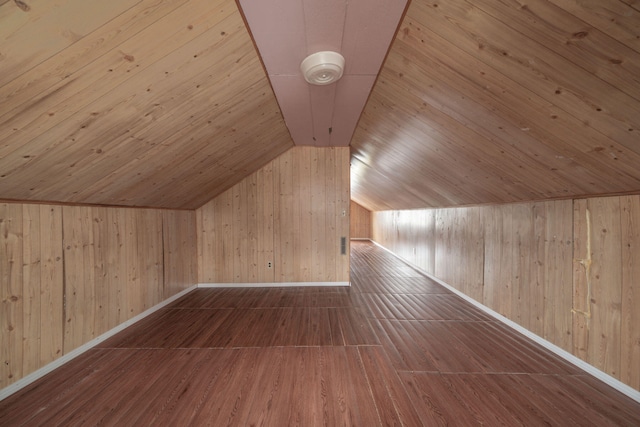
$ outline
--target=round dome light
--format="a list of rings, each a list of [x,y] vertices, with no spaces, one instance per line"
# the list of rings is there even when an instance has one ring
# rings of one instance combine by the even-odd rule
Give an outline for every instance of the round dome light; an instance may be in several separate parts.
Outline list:
[[[305,79],[308,83],[316,85],[327,85],[335,82],[342,77],[345,61],[343,56],[337,52],[327,51],[322,51],[310,55],[302,61],[300,68]]]

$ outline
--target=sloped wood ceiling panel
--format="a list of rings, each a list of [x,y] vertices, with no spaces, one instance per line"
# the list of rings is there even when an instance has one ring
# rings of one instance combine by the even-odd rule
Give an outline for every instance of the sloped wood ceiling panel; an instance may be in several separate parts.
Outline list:
[[[468,205],[640,191],[640,9],[636,2],[610,1],[534,0],[525,2],[505,0],[412,1],[352,140],[352,199],[372,210]]]
[[[195,209],[293,146],[273,93],[234,0],[202,1],[117,0],[112,2],[67,0],[50,1],[0,1],[0,199],[29,200]]]

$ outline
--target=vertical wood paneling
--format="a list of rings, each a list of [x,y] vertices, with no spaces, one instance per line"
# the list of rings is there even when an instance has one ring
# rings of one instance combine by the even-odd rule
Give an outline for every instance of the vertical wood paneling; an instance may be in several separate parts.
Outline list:
[[[545,254],[546,248],[547,209],[545,203],[534,203],[531,210],[532,218],[531,222],[532,228],[532,239],[531,246],[532,258],[530,267],[531,277],[531,286],[524,285],[527,297],[530,302],[530,308],[527,313],[528,317],[528,329],[540,336],[544,336],[544,319],[545,305],[546,275],[545,270],[548,264]]]
[[[290,278],[295,277],[296,269],[294,263],[293,250],[295,238],[295,231],[297,226],[293,212],[294,202],[295,198],[294,193],[294,167],[293,150],[289,150],[274,161],[274,175],[276,176],[277,186],[273,194],[275,200],[274,205],[274,266],[273,264],[275,282],[283,282]]]
[[[22,344],[24,357],[22,368],[23,372],[30,372],[38,368],[40,347],[39,342],[41,335],[41,321],[39,307],[40,300],[39,296],[43,286],[40,275],[41,263],[40,254],[41,250],[40,229],[40,210],[38,205],[24,205],[23,210],[23,252],[22,256],[23,276],[23,287],[22,291],[23,297],[23,340]]]
[[[394,211],[376,211],[372,213],[372,240],[384,245],[390,250],[395,250],[395,245],[391,237],[391,231],[393,228],[393,223],[392,216]]]
[[[331,206],[327,204],[327,194],[331,193],[327,191],[326,180],[326,166],[324,156],[320,156],[318,150],[312,150],[310,153],[310,178],[313,177],[313,191],[310,192],[311,222],[309,227],[311,244],[310,253],[328,253],[330,250],[324,237],[328,226],[328,210]],[[321,257],[312,256],[310,266],[310,281],[321,281],[328,276],[324,269],[324,263]]]
[[[487,206],[475,208],[438,209],[426,210],[435,220],[435,232],[431,238],[426,238],[418,231],[425,222],[425,217],[416,211],[385,211],[372,213],[373,239],[403,258],[424,269],[425,261],[412,253],[413,248],[424,247],[424,252],[435,250],[434,263],[436,276],[487,306],[589,363],[635,388],[640,390],[640,321],[637,308],[640,302],[637,284],[640,270],[640,196],[624,196]]]
[[[243,268],[252,273],[245,281],[252,282],[257,282],[258,268],[258,259],[260,251],[257,245],[257,233],[258,229],[261,225],[258,221],[258,217],[260,212],[257,203],[258,197],[257,178],[257,174],[253,174],[245,183],[246,185],[245,190],[247,198],[247,206],[246,213],[240,213],[246,220],[246,225],[247,229],[246,236],[244,240],[244,250],[240,252],[247,255],[243,257],[244,263],[248,266]]]
[[[435,274],[435,231],[436,219],[435,210],[424,210],[425,222],[425,231],[424,235],[427,243],[418,246],[418,250],[424,253],[424,260],[423,267],[429,274]]]
[[[292,222],[297,238],[297,244],[290,248],[294,251],[287,256],[293,256],[294,263],[297,267],[297,276],[300,281],[311,281],[310,276],[310,269],[311,259],[314,255],[311,251],[311,221],[313,214],[311,207],[311,192],[319,190],[311,184],[310,161],[311,150],[305,149],[300,150],[293,163],[294,174],[292,178],[294,183],[294,205]],[[324,189],[324,183],[321,183],[322,188],[319,192]]]
[[[591,233],[591,263],[590,274],[587,280],[590,284],[590,319],[588,333],[588,345],[586,353],[586,361],[598,367],[612,376],[619,378],[620,374],[620,345],[622,290],[622,283],[620,201],[618,196],[608,198],[596,198],[587,200],[587,208],[590,213],[591,228],[586,232]]]
[[[452,211],[452,210],[443,209],[441,210],[436,210],[435,242],[436,252],[435,273],[436,276],[449,283],[455,283],[451,280],[456,269],[449,265],[450,262],[455,260],[451,253],[451,244],[448,240],[450,234],[449,229],[451,221],[449,217]],[[399,234],[397,237],[400,238]]]
[[[2,302],[0,320],[0,355],[2,362],[0,368],[0,388],[10,384],[60,356],[62,352],[62,306],[63,300],[62,285],[62,212],[61,207],[42,205],[0,204],[0,297]]]
[[[513,205],[509,205],[502,207],[498,207],[500,221],[498,224],[501,230],[501,240],[496,243],[499,250],[499,257],[497,261],[500,273],[499,279],[495,284],[494,292],[495,294],[494,298],[500,308],[499,312],[509,318],[512,318],[513,310],[514,293],[513,272],[514,263],[513,262],[514,246],[513,223],[514,219],[513,212]]]
[[[93,233],[92,208],[88,207],[78,207],[64,206],[63,211],[63,238],[65,249],[65,320],[63,324],[64,336],[63,352],[65,354],[94,337],[94,318],[95,302],[92,298],[93,288],[96,283],[94,275],[95,270]],[[110,294],[107,300],[110,310],[118,310],[117,300]],[[107,268],[108,274],[113,274]],[[107,260],[106,265],[111,268]],[[99,287],[102,282],[98,282]]]
[[[530,311],[535,310],[538,295],[540,295],[539,286],[532,273],[531,269],[537,247],[533,238],[533,211],[534,205],[530,204],[513,204],[512,219],[513,252],[511,260],[512,264],[512,278],[511,283],[513,284],[511,305],[512,309],[511,318],[521,325],[531,330],[530,317]]]
[[[350,175],[350,150],[347,146],[343,148],[331,148],[332,155],[336,160],[333,171],[334,169],[341,178],[340,182],[335,191],[338,197],[336,197],[335,214],[330,217],[337,218],[336,222],[337,238],[330,239],[329,242],[333,241],[335,250],[329,250],[329,253],[336,254],[337,259],[336,266],[336,279],[334,280],[345,282],[350,280],[350,237],[349,233],[350,221],[349,205],[351,198],[350,190],[351,186]],[[340,238],[344,238],[346,243],[345,254],[340,254]],[[331,173],[331,169],[328,168],[326,172]]]
[[[267,282],[273,282],[275,277],[275,271],[273,267],[274,261],[274,209],[275,201],[273,197],[264,197],[261,195],[270,194],[275,194],[274,170],[273,163],[270,163],[257,172],[257,180],[258,190],[256,198],[256,205],[258,213],[259,224],[256,224],[256,244],[258,249],[257,270],[256,281],[260,283]]]
[[[163,298],[165,299],[183,290],[196,284],[197,274],[197,253],[196,216],[194,211],[168,211],[162,211],[162,217],[164,265],[164,277]]]
[[[513,265],[511,261],[513,252],[513,237],[512,233],[513,211],[513,205],[493,206],[485,208],[484,222],[485,228],[485,244],[484,277],[485,289],[483,295],[485,304],[504,316],[511,318],[512,310],[513,292],[512,271]]]
[[[625,382],[640,391],[640,371],[638,367],[640,360],[640,311],[640,197],[626,196],[620,198],[621,211],[622,241],[621,247],[622,253],[622,303],[621,310],[622,314],[621,335],[621,366],[620,377],[625,379]]]
[[[166,211],[145,209],[39,205],[12,203],[0,205],[0,299],[1,303],[0,328],[0,389],[6,386],[158,303],[173,294],[196,283],[195,211]],[[169,272],[165,281],[164,270]]]
[[[462,254],[462,259],[467,259],[471,261],[460,265],[457,270],[459,273],[458,283],[460,283],[464,292],[475,299],[481,299],[484,291],[483,286],[483,270],[484,232],[482,224],[481,208],[472,207],[455,210],[457,217],[454,238],[456,242],[466,242],[466,244],[458,247]]]
[[[588,360],[589,332],[591,320],[591,284],[592,246],[591,218],[586,199],[574,201],[573,210],[573,304],[572,312],[573,316],[573,354],[584,360]]]
[[[135,253],[133,244],[129,246],[129,259],[128,272],[129,293],[128,305],[130,314],[129,318],[136,313],[141,313],[174,294],[176,292],[169,289],[165,292],[164,284],[163,245],[163,231],[169,231],[173,229],[172,224],[163,224],[163,211],[151,209],[144,209],[134,210],[127,211],[132,214],[127,225],[128,235],[135,240]],[[186,253],[183,262],[192,264],[194,255],[196,250],[192,248],[190,252]],[[190,283],[189,287],[195,283],[195,273],[192,272]],[[195,228],[191,233],[191,240],[195,239]],[[194,225],[195,220],[190,221]]]
[[[571,308],[573,303],[572,282],[573,232],[572,224],[573,214],[573,205],[570,199],[543,203],[545,214],[542,224],[536,222],[536,227],[544,227],[544,258],[538,259],[539,265],[538,269],[544,276],[544,287],[542,294],[544,300],[542,320],[543,326],[543,337],[567,351],[571,352],[573,344],[573,333]]]
[[[126,270],[128,261],[125,253],[128,243],[126,239],[126,229],[125,214],[123,210],[102,208],[99,212],[96,212],[96,217],[105,216],[104,227],[98,233],[104,234],[108,243],[108,249],[106,255],[107,264],[108,266],[106,280],[106,285],[109,290],[109,308],[108,312],[109,316],[109,325],[116,325],[125,320],[126,320],[126,287],[122,287],[120,284],[126,276]],[[95,237],[96,233],[91,236]]]
[[[395,254],[412,263],[431,274],[435,274],[436,246],[436,210],[431,208],[426,210],[392,211],[371,212],[371,231],[372,239],[377,242],[385,242],[384,246],[392,250]],[[384,224],[394,224],[384,228]]]
[[[197,213],[199,235],[198,252],[200,282],[227,283],[337,281],[348,281],[349,264],[347,255],[340,255],[340,236],[349,239],[349,159],[348,148],[295,147],[199,209]]]
[[[242,181],[237,185],[232,188],[232,229],[239,231],[233,234],[233,249],[232,253],[234,278],[235,281],[248,281],[249,278],[254,276],[255,267],[246,264],[253,257],[250,257],[247,250],[249,245],[248,241],[250,238],[248,231],[248,209],[244,208],[250,206],[251,193],[247,190],[250,186],[251,177]]]
[[[2,341],[0,348],[0,369],[2,385],[10,384],[22,376],[22,361],[23,357],[22,346],[23,319],[22,318],[24,301],[23,288],[23,240],[22,236],[23,222],[23,210],[22,205],[6,204],[0,204],[0,269],[1,279],[0,297],[2,312],[0,316],[0,329]]]
[[[163,228],[161,211],[94,207],[64,207],[65,273],[66,302],[65,353],[105,332],[156,304],[171,295],[163,290],[163,272],[164,268],[162,235]],[[171,271],[175,276],[183,270],[178,263],[173,262]],[[172,256],[166,256],[169,263]],[[173,228],[165,227],[169,232]]]
[[[106,208],[92,207],[93,218],[92,227],[93,225],[94,253],[97,260],[94,265],[95,277],[95,286],[96,300],[106,302],[103,304],[99,304],[95,309],[94,323],[97,330],[108,330],[110,325],[116,322],[110,302],[116,303],[117,297],[109,295],[117,290],[117,286],[113,286],[111,282],[111,275],[117,270],[118,266],[115,260],[110,260],[110,253],[117,253],[113,248],[112,236],[109,230],[109,224],[108,211]],[[67,233],[69,230],[69,225],[67,225]]]
[[[369,239],[372,237],[371,232],[371,212],[354,201],[350,201],[350,234],[351,238],[358,238]]]
[[[416,256],[416,240],[418,237],[415,232],[420,226],[419,218],[414,219],[415,211],[402,211],[396,213],[395,219],[396,223],[397,236],[407,236],[406,239],[403,239],[398,242],[398,247],[399,255],[405,259],[415,262]]]
[[[216,254],[222,257],[223,262],[222,271],[224,274],[233,275],[234,259],[233,232],[232,234],[233,227],[230,226],[233,220],[233,202],[234,200],[232,191],[224,193],[224,195],[219,202],[219,204],[226,209],[216,211],[216,221],[215,225],[221,227],[222,231],[217,227],[218,232],[216,237],[219,241],[216,247]]]
[[[40,261],[41,265],[40,296],[40,318],[41,322],[40,335],[40,359],[38,365],[33,367],[38,368],[54,360],[63,354],[63,334],[60,326],[64,321],[63,302],[64,282],[62,229],[63,225],[62,218],[63,212],[61,206],[40,205]]]
[[[458,209],[442,209],[436,211],[436,226],[435,275],[450,283],[463,292],[467,292],[477,299],[482,299],[483,293],[483,271],[484,249],[482,236],[484,232],[481,220],[481,211],[477,208],[462,208]],[[460,263],[459,259],[469,259],[468,263]],[[466,242],[462,246],[460,242]]]
[[[331,239],[324,238],[324,246],[326,250],[325,255],[325,261],[329,267],[326,270],[327,277],[330,281],[337,280],[340,275],[338,272],[343,272],[342,267],[339,263],[339,257],[343,257],[339,253],[339,242],[335,241],[339,239],[340,233],[339,229],[342,218],[338,215],[341,215],[342,202],[336,195],[340,190],[342,185],[342,175],[346,172],[338,173],[340,166],[340,160],[332,155],[324,156],[324,167],[327,172],[325,181],[327,190],[325,200],[327,216],[326,221],[326,231],[327,235],[332,235]],[[346,170],[348,175],[348,167],[341,166]]]

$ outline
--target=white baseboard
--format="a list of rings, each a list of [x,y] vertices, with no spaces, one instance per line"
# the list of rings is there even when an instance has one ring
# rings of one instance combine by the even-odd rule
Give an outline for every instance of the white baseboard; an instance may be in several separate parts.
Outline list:
[[[385,247],[374,241],[371,242],[393,255],[397,258],[454,293],[496,319],[561,357],[572,364],[636,401],[640,403],[640,392],[615,378],[591,365],[572,354],[534,333],[530,331],[472,298],[463,293],[412,263],[404,259]]]
[[[275,283],[201,283],[196,286],[199,288],[257,288],[280,287],[346,287],[350,286],[350,282],[277,282]]]
[[[112,336],[169,304],[195,289],[195,285],[176,294],[132,318],[120,324],[108,331],[37,370],[31,373],[12,384],[0,390],[0,401],[6,398],[63,365],[89,350]]]

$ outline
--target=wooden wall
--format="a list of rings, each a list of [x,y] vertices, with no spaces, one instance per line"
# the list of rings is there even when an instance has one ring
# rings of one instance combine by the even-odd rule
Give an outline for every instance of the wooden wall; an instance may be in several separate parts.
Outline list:
[[[145,209],[66,206],[6,203],[0,205],[0,360],[0,389],[8,385],[140,313],[185,288],[195,284],[196,237],[194,212]]]
[[[206,283],[345,282],[349,280],[349,147],[336,148],[294,147],[201,208],[197,210],[199,272],[199,282]],[[346,238],[346,255],[340,255],[341,236]]]
[[[63,352],[63,330],[64,322],[63,299],[63,269],[62,208],[57,206],[10,204],[0,204],[0,388],[7,386],[29,373],[61,356]]]
[[[373,239],[400,256],[524,327],[636,389],[640,390],[640,310],[640,228],[640,195],[512,204],[465,208],[373,212]]]
[[[354,201],[350,201],[350,234],[351,238],[370,239],[372,235],[371,232],[371,212]]]

